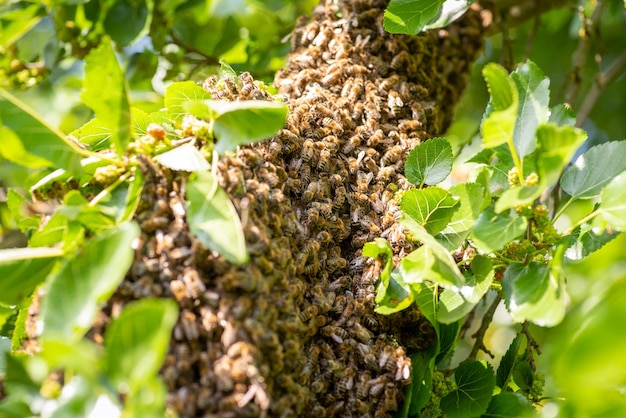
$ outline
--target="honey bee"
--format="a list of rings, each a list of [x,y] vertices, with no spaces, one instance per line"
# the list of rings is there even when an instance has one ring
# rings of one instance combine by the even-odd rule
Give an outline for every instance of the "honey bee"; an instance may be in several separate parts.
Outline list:
[[[357,339],[359,340],[363,343],[368,343],[373,337],[373,335],[371,331],[370,331],[359,323],[355,322],[353,325],[353,331]]]
[[[300,312],[299,317],[302,323],[308,322],[311,318],[317,315],[318,315],[319,311],[318,307],[314,305],[308,305],[304,310]]]
[[[301,153],[301,157],[304,162],[308,162],[312,159],[314,152],[314,144],[312,140],[306,139],[303,144],[303,148]]]
[[[397,360],[397,368],[395,378],[396,381],[400,381],[405,382],[409,381],[411,374],[411,361],[409,357],[403,356]]]
[[[320,376],[315,380],[313,381],[310,387],[311,391],[312,392],[316,394],[320,394],[325,392],[328,388],[329,383],[321,376]]]
[[[347,339],[349,336],[348,332],[344,328],[337,326],[331,325],[327,325],[320,330],[322,335],[326,336],[331,338],[339,344],[343,343],[344,339]]]
[[[398,409],[397,396],[396,398],[397,391],[393,383],[388,383],[385,388],[382,401],[382,405],[385,411],[395,411]]]
[[[359,101],[355,102],[354,103],[350,113],[351,119],[357,121],[361,120],[362,117],[365,110],[365,104],[362,102],[357,102]]]
[[[189,300],[191,296],[188,291],[188,290],[183,281],[178,279],[175,279],[170,282],[169,286],[173,296],[183,307]]]
[[[196,269],[190,268],[186,268],[182,276],[182,281],[189,295],[196,299],[200,297],[206,290],[206,288]]]
[[[364,318],[365,325],[370,329],[376,331],[379,329],[379,323],[377,319],[372,315],[366,315]]]
[[[381,117],[379,110],[373,102],[367,101],[369,102],[365,102],[364,112],[367,118],[367,119],[372,120],[378,121]]]
[[[384,138],[385,137],[384,132],[380,129],[379,129],[374,132],[374,134],[369,137],[367,141],[367,145],[372,148],[377,146]]]
[[[332,235],[327,231],[320,231],[317,236],[317,240],[321,243],[327,243],[331,241],[332,239]]]
[[[190,341],[197,340],[199,337],[199,332],[198,327],[196,321],[196,315],[192,312],[188,310],[183,310],[180,316],[180,322],[184,333],[186,338]]]
[[[309,202],[313,200],[319,191],[319,184],[316,182],[309,182],[303,194],[302,195],[302,200],[305,202]]]
[[[397,53],[392,59],[390,63],[390,67],[395,70],[399,70],[407,63],[409,59],[409,55],[407,51],[403,50]]]
[[[339,257],[335,257],[328,259],[326,262],[327,272],[332,273],[338,270],[346,268],[348,263],[345,259],[346,258]]]
[[[357,374],[357,370],[353,367],[349,367],[344,370],[342,375],[337,384],[337,390],[339,394],[342,394],[353,389],[354,385],[354,379]]]
[[[340,277],[332,282],[328,285],[328,289],[333,292],[349,286],[351,282],[351,280],[350,276],[345,275]],[[345,296],[341,295],[340,295],[336,297],[335,302],[335,306],[337,305],[340,297],[344,299],[345,301]]]
[[[331,131],[335,134],[339,134],[343,133],[343,127],[336,121],[333,118],[329,117],[324,117],[322,120],[322,125],[327,127],[331,129]]]
[[[381,167],[387,166],[396,162],[402,157],[403,150],[401,145],[394,145],[386,152],[381,159]]]
[[[318,164],[318,169],[321,171],[327,171],[328,169],[329,164],[331,155],[330,151],[327,149],[323,149],[320,153]]]
[[[356,186],[356,191],[361,193],[365,193],[367,191],[368,187],[374,176],[375,175],[371,172],[366,173],[362,171],[358,171],[357,173]]]
[[[389,166],[385,166],[381,167],[376,176],[376,179],[380,181],[389,181],[396,173],[396,169],[395,165],[387,165]]]
[[[399,76],[395,74],[394,74],[389,77],[383,79],[380,84],[379,86],[381,90],[388,91],[396,85],[399,81]]]
[[[390,110],[390,114],[394,117],[397,117],[402,108],[404,104],[400,96],[396,91],[393,90],[388,92],[388,106]]]
[[[340,68],[336,71],[335,71],[329,67],[328,72],[328,74],[321,79],[321,83],[325,86],[334,85],[340,84],[343,77],[343,73]]]

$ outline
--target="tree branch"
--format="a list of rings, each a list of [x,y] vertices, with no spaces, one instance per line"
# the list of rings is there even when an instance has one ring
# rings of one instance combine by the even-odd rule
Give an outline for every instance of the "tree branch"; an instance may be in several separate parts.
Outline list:
[[[604,88],[626,67],[626,53],[624,53],[615,60],[604,72],[597,74],[592,85],[587,94],[580,108],[577,112],[577,117],[576,126],[580,128],[588,117],[599,98]]]
[[[531,0],[527,1],[511,0],[485,0],[480,2],[481,6],[492,13],[492,21],[486,32],[486,36],[490,36],[501,32],[503,22],[509,30],[510,29],[553,9],[566,6],[571,6],[576,4],[576,0]]]
[[[471,352],[469,356],[468,355],[468,360],[472,360],[476,358],[479,350],[481,350],[487,354],[492,358],[494,358],[494,356],[486,347],[484,343],[484,336],[491,323],[496,310],[501,300],[500,295],[497,295],[485,313],[482,319],[481,324],[478,330],[471,336],[476,339]]]

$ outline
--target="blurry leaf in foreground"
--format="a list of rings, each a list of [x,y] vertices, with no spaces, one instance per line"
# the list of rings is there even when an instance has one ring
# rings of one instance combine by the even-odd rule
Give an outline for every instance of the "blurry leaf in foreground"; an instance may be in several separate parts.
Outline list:
[[[216,184],[217,181],[210,172],[197,172],[194,178],[190,179],[186,186],[187,214],[187,220],[191,233],[199,239],[203,246],[217,252],[228,260],[238,264],[246,263],[249,258],[246,248],[242,225],[238,214],[226,192]]]

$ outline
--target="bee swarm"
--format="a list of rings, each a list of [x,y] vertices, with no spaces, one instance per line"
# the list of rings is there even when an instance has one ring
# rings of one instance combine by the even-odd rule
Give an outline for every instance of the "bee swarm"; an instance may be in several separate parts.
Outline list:
[[[389,417],[402,403],[402,386],[411,380],[410,352],[428,348],[434,341],[434,330],[415,308],[387,317],[374,313],[375,286],[381,263],[360,255],[363,244],[381,236],[389,240],[398,256],[412,250],[397,222],[400,214],[394,194],[410,187],[402,173],[407,153],[422,140],[441,133],[451,121],[451,106],[458,101],[471,62],[480,48],[480,23],[471,12],[462,23],[434,33],[411,36],[391,35],[383,31],[382,20],[385,0],[346,0],[319,5],[310,21],[301,21],[291,36],[291,51],[285,68],[274,80],[280,94],[288,98],[290,110],[286,126],[271,140],[243,148],[219,161],[219,179],[241,216],[251,262],[241,268],[202,248],[190,234],[185,219],[184,187],[187,174],[169,171],[145,159],[142,163],[146,184],[136,217],[143,230],[133,265],[124,282],[99,315],[89,337],[101,342],[104,325],[129,301],[146,297],[174,297],[180,305],[180,315],[161,374],[169,390],[168,407],[182,417],[331,417],[342,416]],[[237,100],[250,99],[273,100],[245,73],[239,81],[208,79],[203,86],[217,99]]]

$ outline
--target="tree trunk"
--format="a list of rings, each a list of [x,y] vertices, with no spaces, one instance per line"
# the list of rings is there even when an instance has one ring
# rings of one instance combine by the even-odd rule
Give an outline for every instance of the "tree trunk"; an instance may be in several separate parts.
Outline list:
[[[389,416],[402,402],[402,386],[411,380],[409,354],[434,344],[434,331],[416,308],[388,317],[374,313],[375,288],[380,263],[360,255],[363,244],[381,236],[389,239],[397,256],[413,248],[397,222],[399,213],[394,193],[410,187],[402,173],[407,153],[422,140],[442,134],[451,121],[453,109],[465,85],[470,66],[481,47],[482,30],[478,14],[472,12],[450,28],[416,36],[389,35],[382,28],[385,0],[346,0],[319,5],[310,20],[302,20],[291,36],[292,49],[285,68],[277,75],[275,85],[291,106],[287,126],[268,142],[239,148],[235,156],[224,156],[219,163],[220,183],[230,195],[243,221],[251,263],[241,268],[204,249],[190,236],[184,217],[185,176],[145,162],[146,185],[137,217],[142,227],[142,242],[126,279],[100,315],[90,335],[96,342],[102,339],[103,326],[129,301],[149,296],[175,297],[182,307],[162,373],[169,390],[168,406],[182,417],[237,417],[260,416],[282,417]],[[205,86],[217,99],[271,99],[244,74],[241,86],[231,80],[207,80]]]

